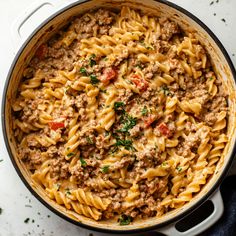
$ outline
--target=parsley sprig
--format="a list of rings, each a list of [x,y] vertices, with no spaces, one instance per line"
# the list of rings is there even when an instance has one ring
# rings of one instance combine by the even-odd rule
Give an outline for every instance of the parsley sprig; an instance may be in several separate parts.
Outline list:
[[[121,146],[122,146],[127,150],[135,150],[132,144],[133,143],[132,140],[123,140],[119,138],[116,138],[116,143],[113,145],[114,149],[113,148],[112,153],[116,152],[119,148]]]
[[[114,103],[114,110],[119,114],[121,114],[120,121],[123,125],[123,127],[121,129],[117,130],[119,132],[126,133],[135,126],[137,122],[137,118],[133,117],[126,113],[125,109],[125,105],[124,102],[119,101]]]
[[[124,214],[123,214],[119,217],[118,221],[120,225],[129,225],[132,221],[132,217],[130,216],[128,216]]]
[[[109,169],[110,166],[108,165],[104,166],[101,168],[102,173],[108,173]]]
[[[90,75],[90,80],[91,84],[95,85],[96,84],[100,82],[100,79],[99,81],[95,75]]]
[[[87,162],[81,157],[80,158],[81,166],[84,167],[86,167],[87,166]]]
[[[124,124],[122,128],[116,131],[126,133],[135,126],[137,122],[137,118],[135,118],[127,114],[126,114],[124,118],[123,117],[123,121],[122,123]]]
[[[80,73],[85,76],[87,76],[87,74],[88,74],[86,69],[83,67],[80,68]]]
[[[93,59],[97,57],[95,56],[97,55],[93,54],[90,56],[90,62],[89,63],[92,68],[95,64],[96,66],[96,60]]]
[[[144,116],[148,114],[148,110],[146,106],[144,106],[141,112],[142,116]]]
[[[125,112],[124,107],[125,106],[124,102],[118,101],[119,102],[115,102],[114,105],[114,109],[117,113],[118,112],[124,113]]]

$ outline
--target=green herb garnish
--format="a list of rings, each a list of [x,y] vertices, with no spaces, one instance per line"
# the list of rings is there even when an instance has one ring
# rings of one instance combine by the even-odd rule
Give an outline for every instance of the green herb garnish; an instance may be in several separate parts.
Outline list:
[[[66,157],[70,158],[74,156],[76,154],[72,152],[66,155],[68,156]]]
[[[88,166],[87,165],[86,161],[81,157],[80,158],[81,166],[84,167]]]
[[[179,167],[176,167],[177,171],[180,172],[182,171],[182,167],[181,166],[177,166]]]
[[[124,126],[119,130],[117,131],[120,132],[125,132],[123,133],[127,132],[135,126],[137,122],[137,118],[132,117],[132,116],[127,115],[123,118],[123,122]]]
[[[120,225],[129,225],[132,221],[132,217],[130,216],[128,216],[124,214],[123,214],[119,217],[118,221]]]
[[[3,210],[4,209],[0,208],[0,216],[2,214]]]
[[[119,111],[122,110],[119,108],[122,108],[123,111],[123,109],[125,104],[123,103],[125,102],[116,102],[115,101],[114,106],[115,111]]]
[[[214,79],[215,78],[211,77],[209,79],[210,81]]]
[[[24,223],[28,223],[30,219],[31,218],[26,218],[24,221]]]
[[[90,144],[94,144],[93,140],[89,137],[86,137],[87,142]]]
[[[95,75],[90,75],[90,80],[91,84],[94,84],[92,85],[99,83],[100,82]]]
[[[101,168],[102,173],[108,173],[109,169],[109,165],[107,165]]]
[[[166,86],[162,86],[161,89],[166,96],[171,95],[171,94],[168,87]]]
[[[117,139],[115,144],[113,145],[116,147],[120,146],[124,146],[126,150],[133,150],[134,148],[132,145],[132,141],[130,140],[125,140]]]
[[[143,116],[147,115],[148,111],[147,107],[145,105],[141,112]]]
[[[90,57],[90,65],[92,68],[95,64],[96,66],[96,61],[93,59],[97,56],[94,54],[93,53]]]
[[[84,75],[85,76],[87,76],[87,70],[83,67],[80,68],[80,73]]]

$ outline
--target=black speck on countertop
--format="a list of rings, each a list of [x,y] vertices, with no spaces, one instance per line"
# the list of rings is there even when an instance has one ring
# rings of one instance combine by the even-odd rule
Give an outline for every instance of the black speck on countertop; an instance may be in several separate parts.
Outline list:
[[[30,219],[31,218],[26,218],[24,221],[24,223],[28,223]]]

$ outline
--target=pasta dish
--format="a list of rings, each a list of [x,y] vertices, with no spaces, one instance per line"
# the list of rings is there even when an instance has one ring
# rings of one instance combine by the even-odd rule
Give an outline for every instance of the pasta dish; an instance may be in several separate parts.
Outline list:
[[[191,201],[214,173],[217,165],[228,139],[226,134],[228,105],[226,92],[220,78],[215,72],[209,56],[203,45],[195,38],[193,33],[186,32],[175,22],[170,19],[156,16],[123,6],[118,12],[108,9],[99,9],[74,18],[64,27],[57,32],[46,42],[39,46],[24,71],[15,98],[12,103],[14,133],[17,145],[18,157],[25,165],[35,183],[42,187],[45,193],[58,204],[75,213],[96,220],[117,219],[119,225],[127,225],[137,218],[159,217]]]

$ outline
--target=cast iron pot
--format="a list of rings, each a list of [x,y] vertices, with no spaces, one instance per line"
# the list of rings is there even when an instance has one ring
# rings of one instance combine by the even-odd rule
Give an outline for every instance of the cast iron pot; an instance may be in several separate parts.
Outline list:
[[[40,2],[18,19],[13,30],[16,32],[15,37],[20,37],[21,29],[27,20],[39,9],[47,5],[55,9],[53,13],[39,25],[21,45],[12,64],[6,80],[2,103],[2,122],[4,137],[7,149],[12,162],[18,174],[32,194],[48,208],[55,213],[70,222],[82,227],[97,231],[111,233],[139,233],[145,231],[155,230],[170,235],[195,235],[201,232],[214,223],[219,219],[223,212],[223,204],[219,189],[220,184],[229,169],[234,157],[236,148],[235,141],[236,135],[235,128],[236,124],[235,117],[236,106],[235,99],[235,87],[236,73],[231,61],[226,51],[223,46],[214,34],[197,18],[187,11],[172,3],[162,0],[135,0],[83,0],[65,4],[55,8],[53,0],[46,0]],[[17,156],[16,147],[12,126],[11,113],[11,101],[16,95],[18,86],[23,70],[32,57],[38,46],[44,42],[56,31],[74,16],[80,14],[89,10],[101,7],[120,8],[123,4],[137,9],[141,9],[152,13],[158,15],[166,16],[177,22],[184,30],[191,31],[204,45],[210,56],[213,64],[218,75],[222,80],[229,93],[228,103],[229,105],[228,130],[229,141],[213,175],[199,193],[193,198],[191,202],[178,209],[174,210],[159,218],[150,218],[142,220],[136,220],[131,224],[127,226],[121,226],[115,221],[109,220],[96,222],[83,216],[79,216],[72,211],[67,210],[62,206],[58,205],[46,195],[44,190],[36,183],[31,179],[30,174]],[[199,224],[183,232],[176,229],[175,224],[181,219],[197,209],[202,204],[209,199],[212,201],[214,208],[213,212],[204,220]]]

